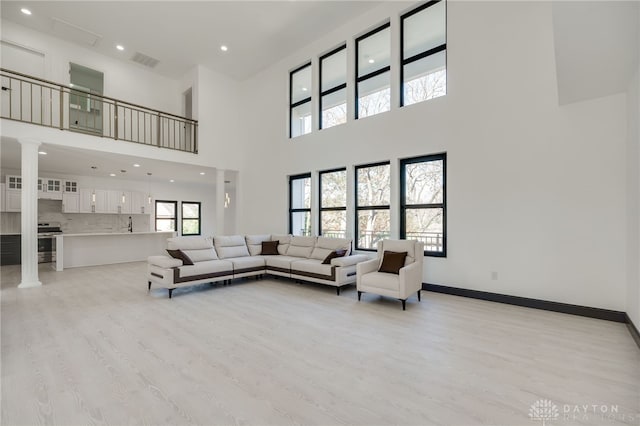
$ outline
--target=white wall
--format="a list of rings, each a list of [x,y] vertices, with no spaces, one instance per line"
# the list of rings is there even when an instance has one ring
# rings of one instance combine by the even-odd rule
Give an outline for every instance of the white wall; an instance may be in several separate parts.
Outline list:
[[[201,215],[202,219],[201,228],[202,235],[208,236],[225,233],[215,230],[215,214],[216,208],[215,185],[169,183],[153,181],[147,182],[143,181],[85,176],[67,175],[49,172],[41,174],[46,177],[74,180],[78,180],[80,188],[105,189],[142,192],[146,194],[151,193],[153,200],[159,200],[178,201],[178,214],[180,218],[180,201],[201,201]],[[65,214],[60,217],[60,222],[81,218],[84,214]],[[2,169],[2,176],[20,174],[19,170]],[[154,226],[154,205],[152,201],[151,218],[149,224],[152,231]],[[19,232],[19,229],[3,229],[3,232]],[[68,226],[75,232],[79,232],[76,225]],[[129,213],[121,215],[110,215],[115,216],[129,217]],[[138,223],[142,224],[147,222],[140,220],[133,224]]]
[[[395,108],[390,112],[290,140],[286,137],[288,70],[346,40],[351,50],[353,37],[391,16],[394,32],[392,45],[398,45],[397,27],[401,4],[390,3],[358,18],[261,73],[243,86],[244,114],[252,120],[244,129],[247,146],[246,165],[242,168],[241,215],[238,227],[245,233],[287,231],[287,175],[389,159],[396,168],[399,158],[446,151],[448,155],[448,258],[425,258],[424,282],[625,311],[625,180],[624,163],[626,128],[625,95],[620,95],[559,107],[557,100],[551,9],[549,3],[501,2],[448,2],[448,96],[399,110]],[[397,90],[397,68],[392,72],[393,92]],[[398,215],[391,222],[397,236]],[[498,271],[498,280],[491,280],[491,271]]]
[[[627,93],[628,127],[626,162],[627,178],[627,248],[627,299],[626,312],[634,323],[636,328],[640,329],[640,174],[639,170],[640,164],[640,67],[631,82]]]

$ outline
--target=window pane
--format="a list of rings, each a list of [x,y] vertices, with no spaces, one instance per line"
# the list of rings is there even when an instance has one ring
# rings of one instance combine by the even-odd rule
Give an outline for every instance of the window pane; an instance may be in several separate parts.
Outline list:
[[[311,66],[308,66],[292,74],[291,75],[291,103],[293,104],[299,101],[307,98],[311,96]]]
[[[310,212],[291,212],[291,224],[292,234],[298,236],[311,236],[311,227]]]
[[[377,242],[390,237],[390,214],[389,210],[358,210],[358,248],[377,249]]]
[[[200,233],[199,226],[199,220],[197,219],[183,219],[182,224],[182,235],[189,235],[198,234]]]
[[[425,52],[446,42],[446,28],[445,1],[441,1],[411,16],[404,19],[404,40],[403,59],[409,58],[419,53]]]
[[[358,41],[358,78],[390,65],[390,27],[388,27],[362,40]]]
[[[357,205],[362,207],[365,206],[390,205],[390,164],[382,165],[357,169]]]
[[[438,53],[410,63],[404,66],[403,74],[404,105],[408,105],[445,95],[446,95],[446,52],[443,51]]]
[[[158,202],[160,203],[156,203],[156,217],[163,218],[175,218],[176,214],[175,209],[175,204],[173,203],[166,203]]]
[[[307,102],[292,109],[291,116],[291,137],[294,137],[309,133],[311,132],[311,102]]]
[[[322,97],[322,128],[328,128],[336,125],[345,123],[347,120],[347,105],[346,98],[347,94],[345,88]]]
[[[310,208],[311,178],[300,178],[296,179],[291,179],[291,208],[296,209]]]
[[[346,171],[335,171],[337,172],[323,173],[320,175],[321,179],[321,207],[346,207]]]
[[[422,241],[425,245],[425,251],[443,251],[443,208],[432,208],[414,209],[406,208],[405,215],[406,239]]]
[[[370,116],[390,110],[390,73],[386,72],[382,74],[358,83],[358,117],[361,118]]]
[[[347,63],[347,54],[346,49],[343,49],[327,57],[322,60],[322,83],[321,92],[325,91],[340,85],[346,83]]]
[[[156,230],[159,231],[173,231],[176,229],[175,224],[175,220],[173,219],[156,219]]]
[[[346,238],[346,211],[342,210],[343,211],[320,211],[321,227],[321,232],[323,236],[333,238]]]
[[[436,160],[438,161],[420,162],[421,163],[406,164],[405,173],[405,178],[406,204],[434,204],[443,203],[444,196],[443,189],[443,160]]]
[[[187,218],[195,219],[199,218],[200,214],[199,210],[200,206],[199,204],[191,203],[183,203],[182,206],[182,217],[186,219]]]

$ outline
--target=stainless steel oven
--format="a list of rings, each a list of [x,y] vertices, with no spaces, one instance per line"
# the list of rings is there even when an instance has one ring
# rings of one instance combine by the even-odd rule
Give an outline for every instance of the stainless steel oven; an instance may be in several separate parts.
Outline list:
[[[38,263],[50,263],[56,261],[56,246],[55,235],[62,234],[59,223],[38,223]]]

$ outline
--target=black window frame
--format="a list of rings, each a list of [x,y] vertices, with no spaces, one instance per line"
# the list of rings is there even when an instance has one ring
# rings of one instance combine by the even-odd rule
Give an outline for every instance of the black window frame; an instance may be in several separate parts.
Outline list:
[[[407,12],[400,17],[400,56],[401,60],[400,67],[400,107],[405,107],[404,100],[404,69],[406,65],[447,50],[447,5],[446,0],[431,0]],[[445,1],[445,43],[428,50],[416,54],[408,58],[404,58],[404,29],[405,19],[423,11],[436,4],[442,1]],[[445,59],[445,71],[447,68],[447,56]]]
[[[358,76],[359,72],[358,62],[359,58],[359,42],[369,37],[390,27],[392,23],[388,22],[360,36],[355,39],[355,99],[354,116],[357,121],[359,118],[359,102],[358,89],[359,83],[382,74],[386,72],[390,73],[391,67],[391,59],[389,65],[360,77]],[[391,45],[390,48],[390,60],[392,56],[391,53]]]
[[[310,218],[310,224],[312,219],[311,216],[311,201],[309,208],[293,208],[293,202],[292,204],[293,196],[293,182],[294,180],[310,178],[311,180],[311,172],[301,174],[293,175],[289,175],[289,215],[288,232],[293,235],[293,214],[299,212],[309,212]]]
[[[311,102],[312,98],[312,91],[310,86],[308,91],[310,95],[306,98],[293,103],[293,75],[298,72],[312,65],[311,61],[308,62],[291,71],[289,77],[289,137],[291,140],[294,136],[292,134],[292,123],[293,109],[301,105]]]
[[[180,231],[182,236],[197,236],[201,235],[201,231],[202,209],[201,202],[195,201],[181,201],[180,218]],[[197,219],[195,218],[186,218],[186,220],[197,220],[198,225],[198,229],[197,233],[185,234],[184,232],[183,234],[185,217],[184,216],[184,204],[190,205],[189,204],[198,204],[198,215]]]
[[[157,225],[158,215],[158,203],[173,204],[174,206],[174,232],[178,231],[177,227],[178,225],[178,200],[155,200],[154,207],[154,228],[157,233],[158,231]],[[159,218],[165,220],[168,218]]]
[[[362,206],[358,206],[358,171],[361,169],[386,165],[390,167],[389,180],[389,188],[391,192],[391,161],[383,161],[381,162],[371,163],[355,166],[354,171],[354,176],[355,212],[355,229],[354,244],[355,250],[375,252],[378,248],[363,248],[359,247],[359,218],[358,213],[362,210],[391,210],[391,198],[388,205]],[[391,219],[390,217],[389,229],[391,230]]]
[[[346,167],[332,169],[320,171],[318,174],[319,179],[318,182],[318,192],[319,198],[318,204],[319,208],[318,221],[318,235],[322,235],[322,213],[326,211],[345,211],[345,220],[346,218],[348,192],[348,188],[345,186],[345,203],[344,207],[322,207],[322,175],[338,172],[348,172]],[[346,235],[347,229],[345,229],[345,239]]]
[[[347,88],[347,76],[345,73],[345,82],[324,91],[322,89],[322,65],[323,61],[329,57],[346,49],[347,46],[345,42],[344,44],[319,57],[319,99],[318,103],[319,107],[319,116],[318,129],[321,130],[323,129],[322,115],[323,110],[322,105],[323,97],[333,93]]]
[[[424,250],[424,256],[437,257],[447,257],[447,163],[447,153],[440,153],[408,158],[400,160],[400,239],[406,239],[406,209],[437,209],[441,208],[443,212],[443,216],[442,220],[443,224],[442,251],[432,251]],[[443,161],[443,203],[425,204],[406,204],[406,164],[412,164],[430,162],[433,161]]]

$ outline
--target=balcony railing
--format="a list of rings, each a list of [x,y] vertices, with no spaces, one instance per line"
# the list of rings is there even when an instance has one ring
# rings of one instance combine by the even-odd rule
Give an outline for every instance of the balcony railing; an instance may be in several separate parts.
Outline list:
[[[435,232],[410,232],[406,234],[406,239],[419,241],[424,243],[424,251],[442,252],[444,243],[443,233]],[[376,249],[379,241],[390,238],[390,234],[388,232],[366,231],[360,231],[359,241],[358,247]],[[346,238],[346,230],[331,230],[327,231],[323,231],[323,236],[331,238]],[[309,231],[301,230],[301,235],[311,235]]]
[[[198,153],[197,136],[197,121],[98,94],[88,92],[5,69],[0,68],[2,95],[0,106],[0,116],[6,119],[113,139],[193,153]]]

